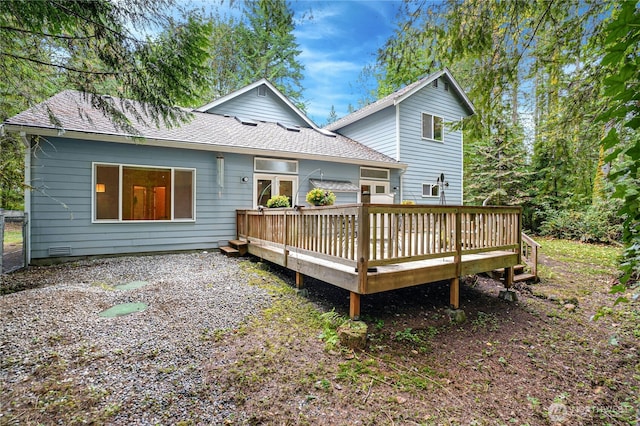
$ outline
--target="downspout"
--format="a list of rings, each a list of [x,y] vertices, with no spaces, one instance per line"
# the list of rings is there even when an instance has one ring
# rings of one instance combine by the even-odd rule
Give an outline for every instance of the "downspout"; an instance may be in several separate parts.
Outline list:
[[[396,107],[396,115],[395,119],[396,123],[396,136],[395,134],[396,142],[396,161],[400,162],[401,155],[400,150],[400,105],[399,103],[395,105]],[[399,197],[398,204],[400,204],[404,198],[404,175],[407,169],[402,169],[400,173],[399,192]]]
[[[461,159],[460,163],[462,167],[461,168],[460,183],[461,181],[461,201],[460,205],[464,205],[464,121],[464,117],[460,116],[461,128]]]
[[[26,224],[25,237],[23,242],[25,254],[25,266],[29,265],[31,260],[30,240],[31,234],[31,154],[32,150],[30,142],[25,131],[22,131],[18,134],[25,147],[24,159],[25,165],[24,186],[25,184],[24,195],[24,207]]]

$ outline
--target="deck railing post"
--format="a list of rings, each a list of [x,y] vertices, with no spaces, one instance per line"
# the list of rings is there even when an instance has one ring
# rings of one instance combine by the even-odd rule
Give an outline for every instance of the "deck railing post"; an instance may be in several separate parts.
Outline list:
[[[368,264],[370,252],[370,227],[369,208],[367,204],[363,204],[358,207],[359,212],[358,229],[358,242],[357,247],[358,253],[357,257],[358,271],[358,285],[359,293],[361,294],[366,293]]]

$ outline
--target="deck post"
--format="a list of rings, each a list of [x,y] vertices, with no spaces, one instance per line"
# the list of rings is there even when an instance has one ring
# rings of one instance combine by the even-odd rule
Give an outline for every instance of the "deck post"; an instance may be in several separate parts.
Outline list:
[[[514,272],[514,268],[512,267],[506,267],[504,270],[504,285],[506,289],[510,289],[511,288],[513,284]]]
[[[359,319],[360,313],[360,303],[361,295],[359,294],[354,292],[350,292],[350,304],[349,315],[351,319],[355,320]]]
[[[297,289],[301,289],[304,288],[304,275],[297,271],[296,272],[295,277],[296,282],[295,280],[296,287]]]
[[[455,277],[451,279],[450,280],[450,302],[451,308],[456,310],[459,309],[459,277]]]
[[[367,282],[368,264],[370,252],[370,228],[369,213],[367,205],[361,204],[359,208],[357,245],[358,281],[358,293],[362,294],[366,294]]]
[[[462,212],[458,209],[456,209],[455,216],[455,248],[456,252],[454,258],[456,272],[456,276],[450,280],[450,304],[453,309],[459,309],[459,289],[460,277],[462,269],[462,234],[461,230],[462,224]]]

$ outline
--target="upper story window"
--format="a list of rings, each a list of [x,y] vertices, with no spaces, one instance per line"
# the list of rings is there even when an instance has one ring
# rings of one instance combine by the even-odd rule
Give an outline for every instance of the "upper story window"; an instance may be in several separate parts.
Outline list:
[[[444,130],[444,119],[441,117],[425,113],[422,113],[422,138],[434,140],[443,142]]]
[[[267,95],[267,87],[263,85],[262,85],[257,88],[257,95],[260,97],[266,97]]]
[[[438,86],[438,79],[436,79],[432,82],[432,86],[435,88],[439,87]]]
[[[95,163],[94,168],[94,221],[122,222],[127,221],[195,221],[195,170],[163,167],[155,167],[115,164],[103,164]]]
[[[360,167],[360,178],[363,179],[385,180],[389,180],[389,169],[382,169],[372,168]]]

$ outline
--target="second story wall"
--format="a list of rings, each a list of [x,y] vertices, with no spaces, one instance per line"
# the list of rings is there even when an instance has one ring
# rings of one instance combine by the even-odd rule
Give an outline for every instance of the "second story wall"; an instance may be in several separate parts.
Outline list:
[[[395,108],[392,106],[377,112],[345,127],[340,129],[339,133],[364,144],[388,156],[398,160],[396,129],[396,121]]]
[[[439,195],[431,194],[423,185],[436,185],[438,177],[443,173],[448,186],[443,188],[445,192],[446,204],[462,204],[463,142],[461,128],[452,129],[452,126],[459,126],[461,118],[468,115],[452,88],[445,90],[446,77],[438,79],[438,88],[431,83],[398,105],[399,111],[400,156],[399,161],[408,164],[408,168],[403,177],[403,198],[422,204],[439,204],[441,200]],[[445,123],[442,141],[423,137],[423,114],[441,117]]]

